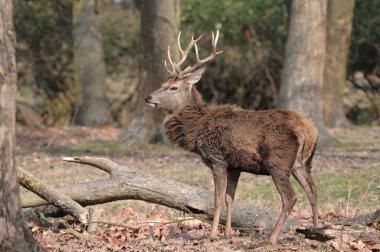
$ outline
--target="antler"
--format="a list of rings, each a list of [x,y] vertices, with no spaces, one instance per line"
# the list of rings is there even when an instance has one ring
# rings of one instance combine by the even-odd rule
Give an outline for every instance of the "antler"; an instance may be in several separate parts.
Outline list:
[[[217,29],[216,37],[214,37],[214,33],[212,31],[212,51],[210,55],[204,59],[202,61],[199,57],[199,54],[198,49],[196,43],[197,42],[201,39],[203,35],[202,35],[198,38],[194,40],[193,36],[188,46],[185,51],[182,49],[180,43],[180,37],[181,33],[180,31],[177,39],[178,45],[178,47],[181,55],[181,59],[178,63],[174,63],[172,59],[171,60],[170,50],[170,46],[169,44],[168,51],[168,58],[172,68],[172,70],[171,70],[167,67],[166,60],[165,61],[165,67],[168,73],[172,76],[181,76],[185,74],[189,73],[195,70],[200,66],[205,63],[212,60],[213,59],[219,54],[223,52],[224,51],[217,52],[216,49],[217,44],[219,36],[219,32]],[[180,66],[184,63],[187,58],[188,54],[193,47],[195,47],[196,57],[196,63],[192,66],[188,66],[185,70],[181,70]]]

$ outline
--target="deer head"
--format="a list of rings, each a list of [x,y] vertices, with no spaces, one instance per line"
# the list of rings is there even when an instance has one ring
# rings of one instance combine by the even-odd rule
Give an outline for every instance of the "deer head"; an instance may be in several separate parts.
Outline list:
[[[218,30],[215,37],[212,31],[212,51],[210,55],[204,59],[200,59],[196,43],[202,38],[202,35],[196,39],[192,38],[189,44],[185,50],[182,49],[180,43],[180,32],[178,36],[178,47],[182,58],[177,63],[173,62],[170,53],[170,44],[168,48],[168,59],[172,68],[169,69],[165,59],[165,67],[170,76],[168,80],[161,85],[161,87],[149,95],[145,97],[145,101],[150,106],[165,110],[171,115],[185,106],[190,105],[193,99],[193,95],[192,91],[193,85],[199,81],[206,68],[200,66],[214,59],[219,54],[223,51],[217,52],[216,50],[219,34]],[[195,50],[196,56],[196,61],[193,66],[189,66],[182,70],[181,66],[186,60],[189,53],[194,46]]]

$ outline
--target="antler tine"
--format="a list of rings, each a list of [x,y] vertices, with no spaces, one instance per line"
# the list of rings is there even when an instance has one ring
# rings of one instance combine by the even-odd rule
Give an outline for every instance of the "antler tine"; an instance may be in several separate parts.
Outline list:
[[[171,71],[167,66],[167,63],[165,59],[164,62],[164,63],[166,70],[171,76],[176,74],[176,72],[175,71]]]
[[[221,51],[217,52],[216,49],[217,44],[219,36],[219,30],[217,30],[216,36],[214,40],[214,34],[212,30],[212,42],[213,42],[212,44],[213,48],[212,48],[216,55],[217,55],[223,52],[224,51]]]
[[[224,51],[217,52],[216,48],[219,36],[219,32],[217,29],[216,37],[212,31],[212,51],[209,56],[202,60],[200,59],[199,54],[198,48],[196,43],[201,39],[203,35],[201,35],[196,39],[192,36],[191,40],[186,49],[184,50],[182,49],[180,41],[181,31],[179,33],[177,39],[178,48],[181,55],[181,59],[176,63],[174,63],[171,57],[170,50],[170,44],[168,47],[168,58],[171,65],[172,71],[168,67],[165,59],[165,67],[168,73],[172,76],[181,76],[185,74],[189,73],[193,71],[203,64],[215,58],[219,54]],[[193,66],[189,66],[184,69],[186,70],[181,70],[180,66],[185,62],[190,51],[194,47],[196,55],[196,62]]]
[[[180,42],[181,31],[180,30],[177,38],[177,42],[179,50],[182,56],[183,51],[181,47]]]
[[[167,67],[166,60],[164,62],[165,67],[167,71],[170,75],[175,75],[177,74],[174,62],[172,61],[170,53],[170,46],[169,44],[168,49],[167,54],[168,52],[168,58],[172,67],[172,70],[171,70]]]
[[[170,44],[168,47],[168,58],[171,65],[172,70],[170,70],[167,66],[166,61],[166,59],[164,63],[167,71],[170,75],[174,76],[178,75],[178,76],[182,74],[182,72],[180,66],[184,63],[187,58],[188,54],[194,45],[201,39],[203,35],[194,40],[194,39],[193,35],[192,38],[189,44],[185,50],[182,49],[180,41],[181,31],[180,31],[177,38],[177,42],[179,51],[180,51],[181,57],[180,61],[178,63],[174,63],[171,57],[170,50]]]
[[[215,40],[214,33],[212,30],[212,45],[214,48]],[[219,35],[217,30],[217,37],[218,39],[218,35]]]
[[[196,64],[200,59],[199,58],[199,54],[197,45],[195,43],[195,47],[196,59]]]
[[[223,52],[223,51],[216,52],[216,48],[219,36],[219,32],[218,29],[215,37],[213,31],[212,34],[212,51],[210,55],[204,59],[202,61],[199,57],[199,54],[198,49],[196,44],[195,43],[196,62],[193,66],[190,66],[181,72],[182,75],[193,71],[203,64],[215,58],[216,56],[217,55]]]
[[[175,64],[176,69],[177,73],[181,74],[182,70],[181,72],[180,66],[184,63],[187,58],[188,54],[194,45],[196,45],[196,41],[197,42],[202,38],[203,34],[201,35],[196,39],[195,40],[193,35],[189,44],[185,50],[182,49],[180,43],[180,36],[181,32],[180,31],[178,38],[177,37],[178,46],[181,56],[181,58],[179,62]]]

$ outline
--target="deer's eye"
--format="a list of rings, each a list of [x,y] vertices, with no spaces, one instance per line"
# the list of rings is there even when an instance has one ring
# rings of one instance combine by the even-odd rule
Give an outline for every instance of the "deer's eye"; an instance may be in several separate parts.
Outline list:
[[[170,88],[170,91],[174,91],[178,89],[176,86],[174,86]]]

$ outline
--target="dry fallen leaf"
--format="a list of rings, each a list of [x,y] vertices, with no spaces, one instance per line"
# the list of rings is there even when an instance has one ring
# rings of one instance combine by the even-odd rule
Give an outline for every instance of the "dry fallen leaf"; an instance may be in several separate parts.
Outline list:
[[[350,241],[349,244],[351,248],[357,250],[361,251],[367,246],[360,240],[357,242]]]
[[[334,243],[333,241],[333,246],[337,251],[342,252],[349,252],[354,251],[350,246],[350,242],[354,241],[353,240],[353,237],[350,235],[345,233],[341,235],[343,236],[335,238]]]
[[[327,220],[327,221],[331,222],[335,221],[339,219],[339,217],[337,213],[334,209],[332,209],[324,215],[322,215],[323,219]]]
[[[31,230],[32,234],[33,233],[39,230],[41,228],[38,226],[34,226]]]
[[[373,251],[379,250],[380,252],[380,243],[376,243],[374,244],[368,245],[368,249],[372,250]]]

